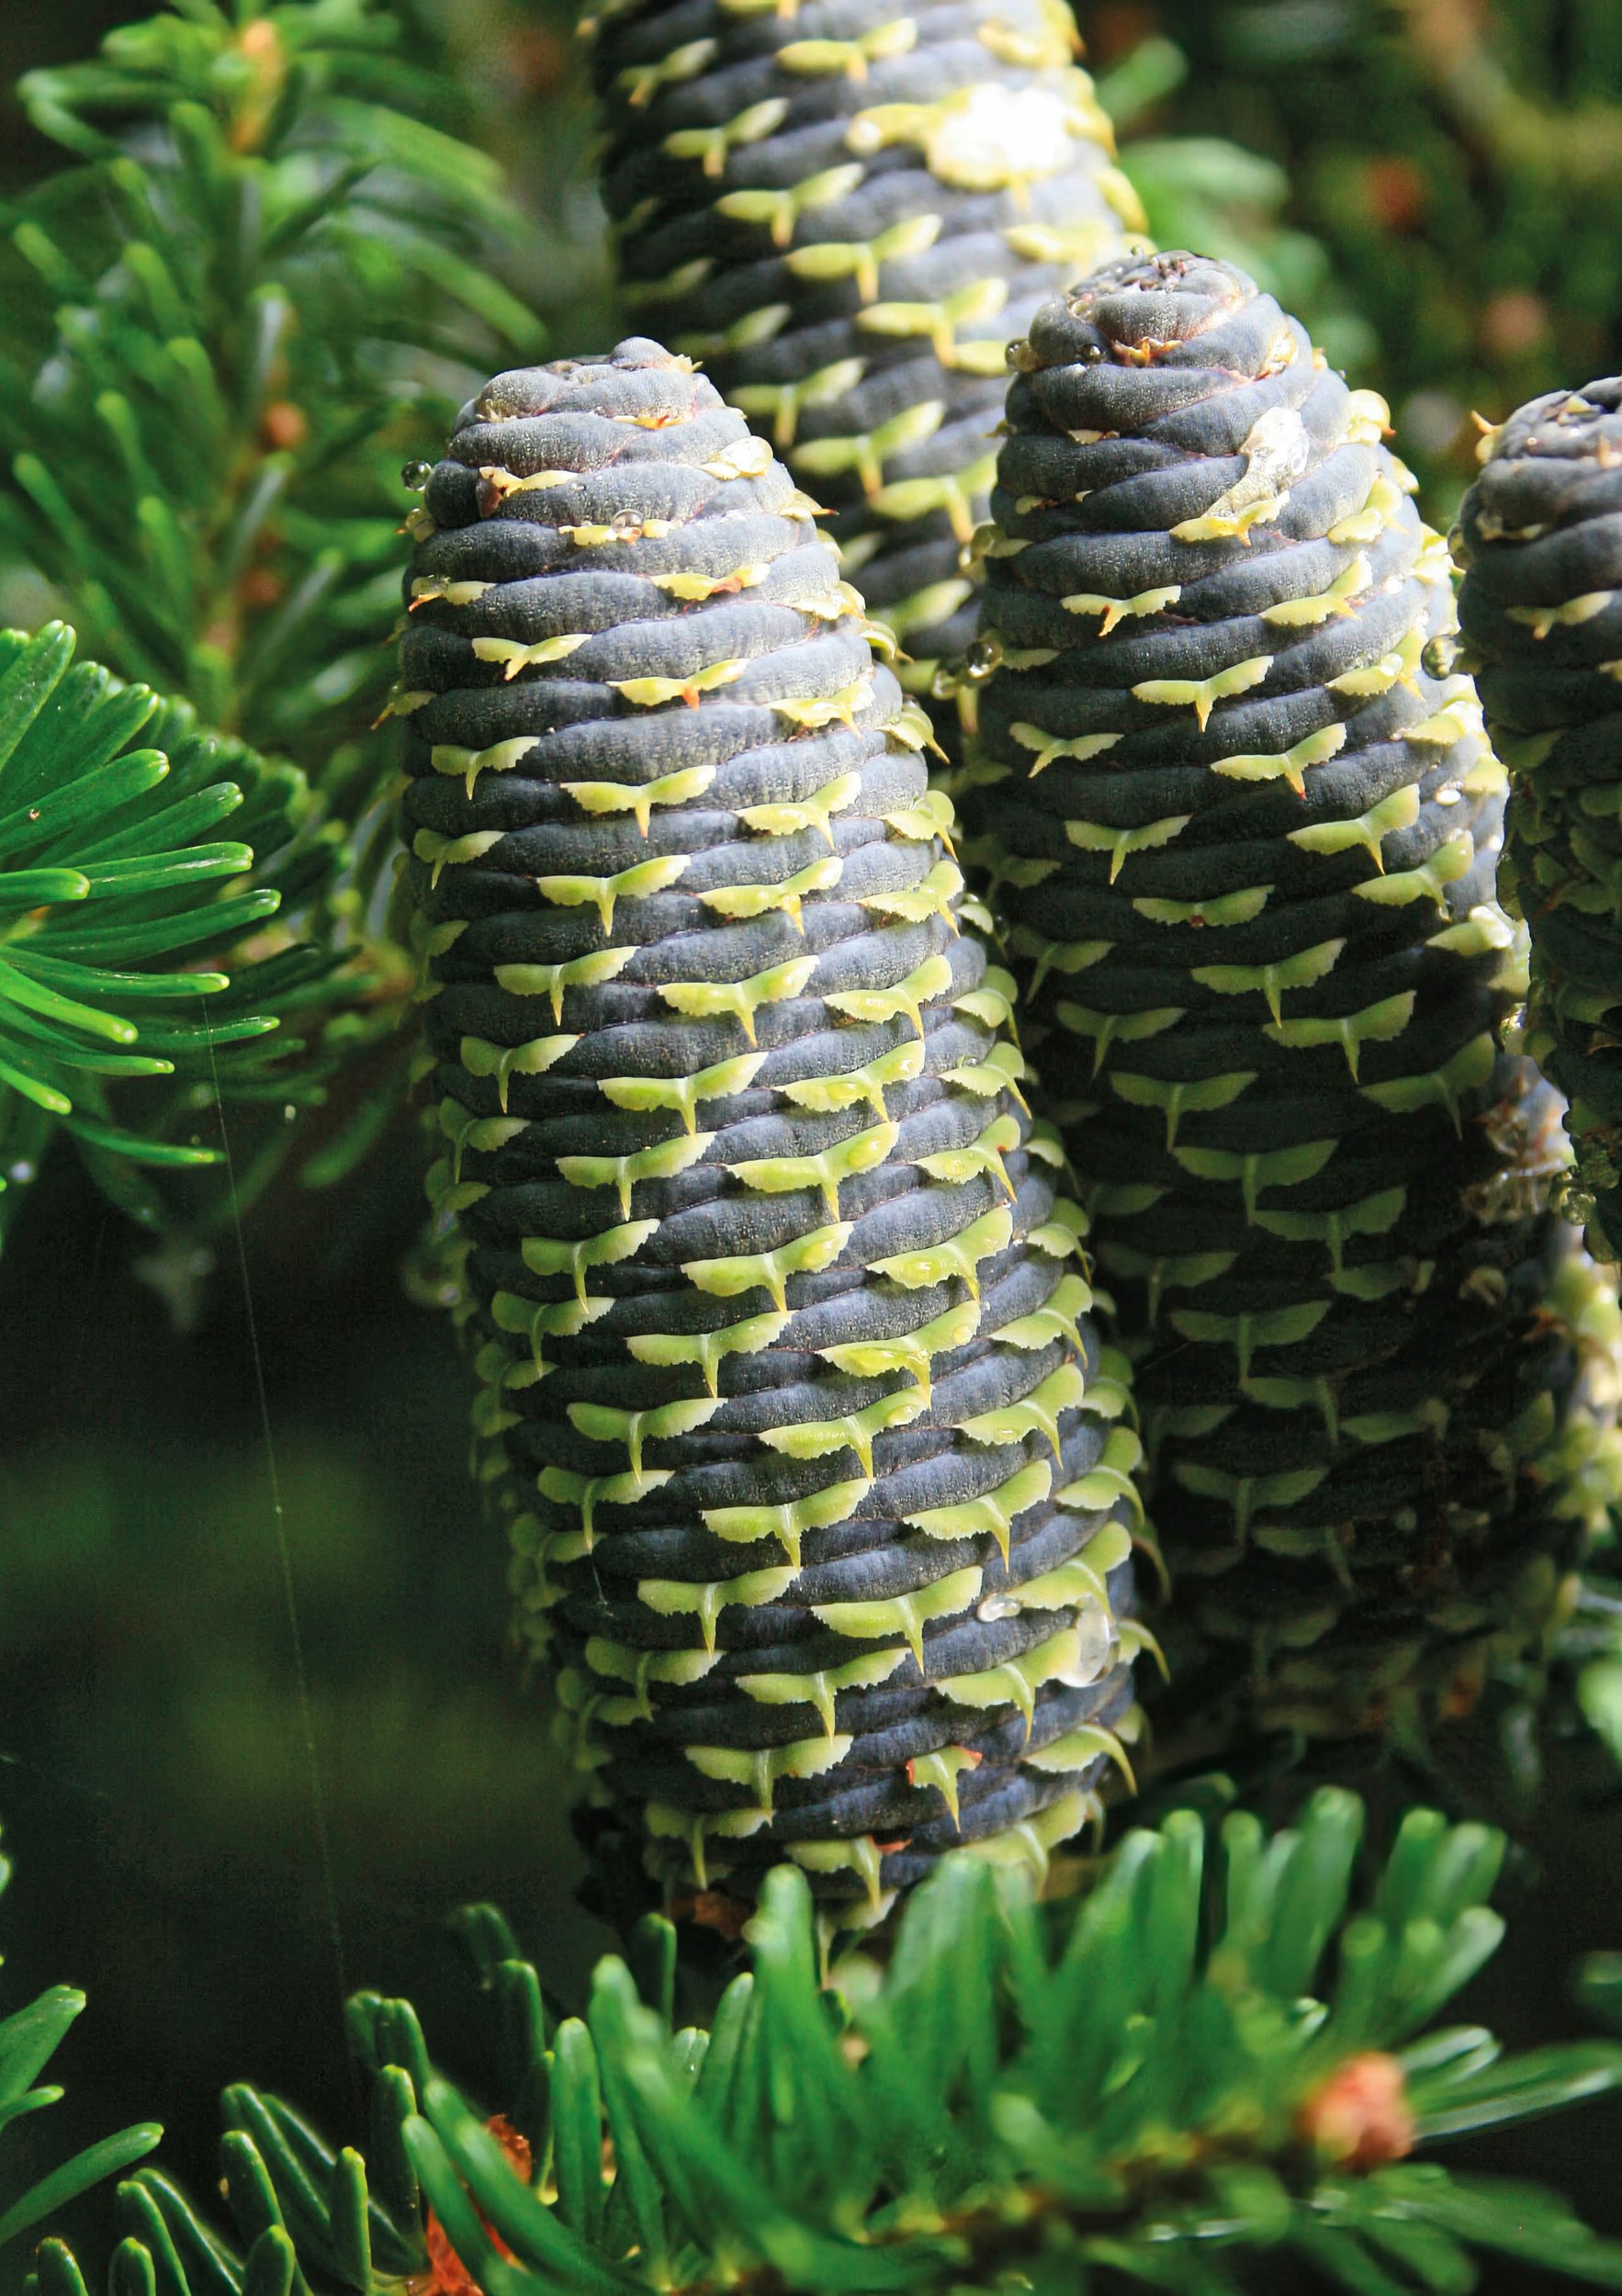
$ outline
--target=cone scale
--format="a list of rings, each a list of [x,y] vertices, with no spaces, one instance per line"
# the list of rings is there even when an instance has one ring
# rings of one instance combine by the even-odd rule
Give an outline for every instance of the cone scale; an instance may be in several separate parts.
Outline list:
[[[1436,673],[1453,617],[1447,551],[1411,506],[1412,481],[1383,444],[1384,404],[1331,374],[1300,326],[1232,266],[1176,253],[1111,264],[1042,311],[1018,344],[986,558],[984,624],[963,694],[977,727],[962,800],[1005,930],[1066,1146],[1087,1185],[1098,1266],[1118,1301],[1152,1461],[1152,1504],[1177,1593],[1168,1621],[1176,1711],[1205,1720],[1237,1704],[1260,1721],[1337,1735],[1467,1705],[1495,1646],[1524,1647],[1556,1616],[1598,1493],[1585,1366],[1608,1345],[1612,1310],[1546,1201],[1560,1159],[1558,1099],[1502,1047],[1512,933],[1492,895],[1504,784],[1467,681]]]
[[[1070,10],[1052,0],[923,0],[900,13],[884,0],[681,1],[607,7],[594,18],[594,70],[610,131],[603,189],[618,236],[626,302],[691,355],[834,516],[846,569],[907,647],[907,683],[927,694],[936,658],[960,653],[974,636],[974,607],[963,549],[986,510],[1004,382],[1003,346],[1065,280],[1126,246],[1144,220],[1131,186],[1114,164],[1112,131],[1082,70]]]
[[[1622,1076],[1615,1009],[1622,1000],[1622,843],[1618,837],[1618,782],[1622,776],[1622,381],[1610,377],[1531,401],[1483,442],[1484,467],[1462,507],[1456,546],[1466,570],[1460,592],[1460,619],[1493,740],[1514,776],[1502,885],[1506,903],[1526,919],[1531,940],[1528,1048],[1571,1102],[1567,1120],[1576,1155],[1571,1205],[1587,1219],[1592,1247],[1608,1261],[1622,1257]]]
[[[1088,1817],[1130,1716],[1132,1436],[1121,1381],[1089,1325],[1080,1212],[1058,1193],[1060,1151],[1022,1102],[1007,975],[988,964],[952,854],[951,805],[927,788],[924,720],[875,653],[862,606],[790,477],[686,359],[637,339],[606,358],[498,376],[466,411],[419,513],[399,692],[410,779],[403,814],[442,1154],[429,1192],[459,1237],[467,1323],[480,1376],[479,1468],[509,1527],[521,1631],[556,1671],[563,1743],[668,1903],[727,1923],[778,1859],[800,1863],[830,1919],[866,1923],[953,1848],[1037,1865]]]

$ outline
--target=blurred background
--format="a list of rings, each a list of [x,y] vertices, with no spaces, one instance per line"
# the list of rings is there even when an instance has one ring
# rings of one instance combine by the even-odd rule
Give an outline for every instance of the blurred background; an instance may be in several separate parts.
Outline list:
[[[337,1190],[314,1194],[288,1180],[256,1207],[242,1244],[179,1236],[157,1250],[103,1204],[67,1154],[49,1166],[0,1267],[0,1818],[18,1874],[0,1912],[10,2003],[61,1979],[87,1986],[92,2004],[58,2061],[70,2095],[40,2129],[52,2155],[138,2115],[168,2123],[167,2160],[196,2189],[213,2181],[214,2094],[238,2076],[282,2089],[335,2133],[353,2133],[339,2002],[359,1982],[413,1996],[452,2070],[479,2075],[457,2036],[467,2002],[443,1917],[468,1896],[501,1900],[557,1994],[572,1997],[607,1935],[578,1908],[562,1770],[504,1638],[502,1559],[465,1481],[467,1386],[446,1332],[406,1279],[420,1223],[420,1150],[407,1123]],[[1533,391],[1616,369],[1622,355],[1622,6],[1617,0],[1107,0],[1083,14],[1090,53],[1158,240],[1234,254],[1302,315],[1335,360],[1387,393],[1433,520],[1445,525],[1473,467],[1474,410],[1494,420]],[[571,8],[534,0],[445,0],[440,15],[491,144],[509,163],[535,224],[516,282],[546,313],[555,354],[605,347],[614,330]],[[1584,1753],[1562,1748],[1510,1891],[1511,1945],[1465,2005],[1524,2043],[1577,2029],[1564,1988],[1578,1952],[1622,1945],[1622,1811]],[[1537,2131],[1492,2166],[1560,2182],[1605,2230],[1622,2231],[1614,2167],[1622,2113],[1611,2107]],[[0,85],[37,64],[85,55],[110,26],[150,11],[107,0],[8,0],[0,12]],[[0,98],[0,195],[56,163],[6,96]],[[100,2253],[107,2212],[93,2198],[73,2223]],[[1541,2286],[1504,2269],[1493,2288]]]

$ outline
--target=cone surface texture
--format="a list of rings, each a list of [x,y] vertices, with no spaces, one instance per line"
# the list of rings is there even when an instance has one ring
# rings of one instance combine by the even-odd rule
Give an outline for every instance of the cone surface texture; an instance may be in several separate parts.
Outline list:
[[[1005,377],[1004,344],[1065,281],[1124,248],[1144,222],[1132,189],[1114,163],[1111,131],[1076,54],[1071,12],[1054,0],[925,0],[900,12],[886,0],[681,0],[606,9],[596,23],[595,70],[610,128],[603,181],[631,306],[703,361],[717,388],[785,457],[799,482],[833,510],[847,568],[914,658],[906,681],[926,692],[936,658],[962,653],[974,633],[972,586],[961,557],[988,495]]]
[[[927,789],[924,717],[873,654],[861,604],[789,476],[686,359],[634,340],[606,358],[498,376],[469,408],[428,487],[401,660],[410,785],[404,806],[443,1153],[430,1192],[461,1234],[484,1474],[509,1525],[522,1629],[556,1667],[565,1743],[666,1896],[719,1920],[785,1855],[804,1866],[832,1917],[864,1922],[959,1844],[1037,1865],[1084,1820],[1130,1711],[1132,1435],[1122,1387],[1089,1328],[1079,1212],[1054,1193],[1060,1153],[1024,1109],[1007,979],[961,922],[950,803]]]
[[[1507,905],[1525,917],[1531,941],[1528,1048],[1567,1097],[1576,1166],[1570,1204],[1588,1220],[1591,1244],[1609,1261],[1622,1257],[1622,1048],[1616,1014],[1622,998],[1622,380],[1603,377],[1577,392],[1557,391],[1529,402],[1484,443],[1484,469],[1464,500],[1457,544],[1465,569],[1459,613],[1492,738],[1514,778],[1501,888]]]
[[[1571,1401],[1611,1311],[1545,1199],[1560,1154],[1558,1099],[1500,1047],[1511,930],[1492,897],[1504,787],[1467,681],[1432,673],[1453,617],[1447,551],[1410,505],[1411,479],[1383,445],[1384,404],[1329,372],[1300,326],[1230,266],[1176,253],[1111,264],[1041,312],[1014,362],[989,547],[984,628],[963,698],[978,726],[963,792],[1075,1169],[1087,1180],[1097,1257],[1134,1356],[1157,1526],[1177,1593],[1170,1615],[1175,1698],[1187,1714],[1240,1698],[1264,1721],[1334,1734],[1468,1701],[1495,1639],[1522,1644],[1553,1616],[1594,1497],[1594,1419]]]

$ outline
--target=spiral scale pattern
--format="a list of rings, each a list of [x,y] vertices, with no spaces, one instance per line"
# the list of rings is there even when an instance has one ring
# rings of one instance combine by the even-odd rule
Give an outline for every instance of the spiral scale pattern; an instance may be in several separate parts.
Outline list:
[[[963,697],[977,727],[962,801],[993,886],[1067,1148],[1087,1182],[1098,1262],[1118,1298],[1151,1456],[1153,1508],[1177,1592],[1167,1636],[1181,1712],[1242,1696],[1261,1720],[1334,1734],[1467,1704],[1496,1642],[1521,1648],[1555,1618],[1585,1530],[1617,1481],[1591,1366],[1608,1377],[1614,1309],[1546,1201],[1560,1153],[1556,1096],[1502,1050],[1514,937],[1492,895],[1504,786],[1467,680],[1443,674],[1437,648],[1454,625],[1447,550],[1414,512],[1411,478],[1383,445],[1384,404],[1330,372],[1301,327],[1233,266],[1177,253],[1111,263],[1042,313],[1019,344],[986,556],[985,624]]]
[[[1087,1818],[1131,1720],[1132,1435],[1121,1374],[1091,1333],[1081,1212],[1058,1193],[1061,1151],[1022,1102],[1007,974],[989,965],[952,852],[951,804],[927,788],[924,717],[875,656],[862,605],[790,476],[687,359],[637,339],[608,357],[497,376],[465,411],[420,512],[399,692],[410,778],[403,816],[442,1153],[430,1194],[460,1239],[467,1322],[480,1378],[479,1469],[508,1520],[522,1631],[555,1668],[566,1745],[670,1903],[727,1926],[774,1859],[799,1862],[832,1919],[863,1923],[958,1846],[1038,1865]]]
[[[1483,443],[1484,468],[1466,496],[1455,544],[1463,567],[1459,616],[1493,741],[1514,779],[1501,891],[1531,932],[1528,1049],[1566,1096],[1576,1168],[1569,1205],[1587,1221],[1592,1246],[1610,1262],[1622,1257],[1622,1046],[1616,1008],[1622,1001],[1622,380],[1612,377],[1529,401]]]
[[[1074,21],[1056,0],[632,0],[595,17],[594,70],[610,131],[603,177],[629,303],[694,357],[834,517],[845,567],[909,652],[905,682],[927,695],[936,659],[960,652],[974,636],[974,608],[962,551],[987,502],[1005,377],[1003,345],[1067,279],[1122,248],[1145,221],[1131,186],[1114,163],[1111,129],[1076,56]]]

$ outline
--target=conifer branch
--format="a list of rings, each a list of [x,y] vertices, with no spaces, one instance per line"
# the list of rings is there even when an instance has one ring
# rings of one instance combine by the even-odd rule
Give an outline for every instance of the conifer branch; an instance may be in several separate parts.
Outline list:
[[[434,123],[446,105],[440,79],[402,50],[399,17],[372,0],[328,0],[227,12],[206,3],[114,32],[96,62],[28,75],[20,90],[35,125],[68,147],[79,162],[46,180],[10,213],[1,444],[8,468],[0,538],[52,581],[84,639],[116,670],[190,699],[211,724],[295,758],[352,816],[377,771],[379,748],[355,748],[389,677],[377,642],[396,601],[400,463],[434,436],[468,366],[490,353],[535,346],[535,322],[487,267],[491,247],[516,229],[492,162]]]
[[[1622,2045],[1583,2041],[1507,2058],[1481,2027],[1436,2021],[1497,1946],[1504,1924],[1487,1904],[1504,1844],[1492,1830],[1413,1812],[1370,1893],[1356,1886],[1362,1811],[1353,1796],[1326,1789],[1287,1834],[1236,1814],[1210,1837],[1189,1812],[1128,1837],[1080,1906],[1040,1906],[1018,1879],[969,1857],[948,1860],[909,1901],[885,1966],[858,1956],[824,1981],[810,1890],[792,1867],[774,1871],[749,1934],[750,1968],[727,1984],[707,2031],[675,2021],[675,1932],[658,1918],[640,1925],[628,1957],[599,1964],[585,2017],[558,2017],[499,1913],[473,1907],[459,1920],[493,2024],[503,2112],[490,2122],[436,2072],[410,2004],[364,1994],[352,2004],[354,2035],[372,2094],[370,2159],[327,2144],[283,2103],[242,2087],[226,2092],[222,2169],[240,2247],[226,2244],[160,2172],[142,2168],[118,2196],[124,2242],[111,2285],[174,2296],[263,2296],[302,2285],[366,2295],[403,2279],[425,2296],[628,2296],[653,2288],[695,2296],[930,2296],[1013,2283],[1052,2296],[1138,2288],[1230,2296],[1276,2267],[1358,2292],[1470,2289],[1481,2257],[1532,2257],[1591,2286],[1622,2287],[1622,2245],[1595,2237],[1547,2192],[1412,2157],[1472,2130],[1513,2124],[1622,2086]],[[65,2246],[51,2241],[38,2255],[36,2296],[84,2296],[86,2281]],[[1589,2001],[1604,2016],[1618,1991],[1609,1961],[1585,1973]]]
[[[0,365],[0,552],[44,575],[65,619],[111,671],[188,703],[209,726],[302,769],[298,785],[258,765],[298,813],[304,953],[278,947],[280,1018],[295,997],[305,1027],[300,1087],[289,1091],[287,1033],[271,1059],[233,1052],[220,1082],[228,1097],[275,1103],[276,1118],[243,1142],[241,1197],[264,1184],[296,1138],[281,1109],[320,1100],[324,1081],[391,1034],[410,971],[384,929],[381,872],[393,849],[386,812],[374,805],[390,748],[367,732],[387,694],[389,658],[378,646],[398,601],[400,469],[441,430],[475,366],[536,343],[536,324],[489,266],[517,228],[493,162],[448,130],[456,93],[381,0],[313,0],[231,9],[194,0],[111,34],[96,61],[28,75],[20,91],[34,124],[70,151],[73,162],[6,209],[0,272],[7,324]],[[131,1133],[92,1137],[107,1115],[53,1078],[28,1088],[0,1077],[0,1168],[31,1176],[55,1118],[70,1125],[124,1208],[157,1225],[160,1199],[130,1177]],[[404,1091],[400,1057],[305,1171],[306,1179],[334,1178],[369,1145]],[[205,1162],[217,1152],[211,1135],[193,1145],[184,1097],[143,1131],[142,1163]],[[118,964],[112,914],[98,918],[100,961]],[[321,819],[360,829],[348,855]]]
[[[108,1195],[141,1224],[157,1228],[165,1216],[156,1177],[220,1163],[219,1108],[286,1108],[318,1097],[334,1057],[316,1041],[317,1016],[341,959],[324,929],[346,852],[337,828],[322,825],[303,774],[200,726],[193,710],[73,658],[74,633],[54,623],[34,638],[0,632],[0,1232],[55,1129],[65,1130]]]

